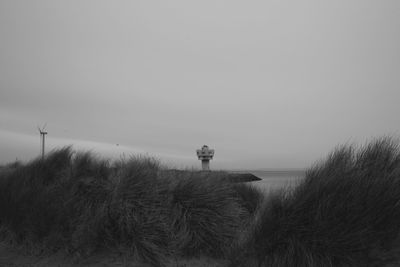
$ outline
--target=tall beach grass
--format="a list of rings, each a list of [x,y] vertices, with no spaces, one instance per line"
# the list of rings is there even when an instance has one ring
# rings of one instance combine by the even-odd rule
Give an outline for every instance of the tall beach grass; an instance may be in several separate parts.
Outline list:
[[[2,238],[15,245],[22,245],[29,249],[35,250],[39,248],[45,253],[61,250],[79,257],[85,257],[105,248],[136,256],[137,260],[149,263],[155,266],[161,266],[172,257],[188,257],[205,255],[211,257],[224,258],[228,255],[240,229],[245,225],[257,204],[255,199],[245,201],[246,193],[230,182],[225,172],[214,173],[189,171],[172,172],[159,165],[159,161],[149,157],[135,156],[112,162],[99,158],[88,152],[74,152],[69,146],[49,153],[43,160],[38,158],[25,164],[11,164],[0,170],[0,221],[2,232]]]
[[[269,196],[263,207],[259,212],[252,228],[238,251],[242,251],[232,262],[232,266],[249,266],[249,261],[258,266],[366,266],[373,261],[372,252],[387,250],[393,248],[393,243],[398,236],[400,228],[400,156],[398,144],[389,138],[381,138],[362,147],[346,146],[339,147],[335,150],[323,161],[308,169],[304,180],[293,190],[280,190]]]
[[[228,172],[209,172],[169,170],[153,158],[138,156],[112,161],[100,158],[89,152],[76,152],[67,147],[49,153],[43,160],[38,158],[26,163],[16,162],[0,168],[0,238],[11,245],[21,246],[33,253],[51,253],[60,251],[78,258],[83,258],[104,250],[116,251],[154,266],[166,266],[172,259],[207,257],[221,260],[230,266],[368,266],[380,252],[393,250],[400,230],[400,151],[397,142],[389,138],[380,138],[362,147],[342,146],[337,148],[323,160],[308,169],[304,179],[295,187],[281,189],[266,195],[245,183],[231,183]]]

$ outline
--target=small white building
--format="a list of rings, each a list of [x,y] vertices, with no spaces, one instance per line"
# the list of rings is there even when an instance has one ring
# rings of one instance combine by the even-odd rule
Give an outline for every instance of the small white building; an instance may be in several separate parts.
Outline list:
[[[208,149],[210,148],[206,145],[202,145],[204,146],[200,149],[198,149],[196,150],[198,158],[202,163],[202,170],[204,171],[208,171],[210,170],[209,163],[210,160],[213,159],[214,153],[214,149]]]

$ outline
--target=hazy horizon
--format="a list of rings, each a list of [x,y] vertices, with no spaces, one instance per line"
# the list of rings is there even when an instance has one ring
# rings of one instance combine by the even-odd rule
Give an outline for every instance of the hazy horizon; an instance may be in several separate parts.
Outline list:
[[[28,160],[40,154],[37,126],[47,125],[46,151],[69,144],[80,151],[89,149],[106,157],[142,153],[150,155],[179,168],[200,166],[195,151],[205,144],[216,150],[211,164],[213,169],[305,168],[319,160],[339,144],[361,144],[382,135],[400,136],[400,34],[400,2],[363,0],[322,2],[317,0],[292,3],[277,1],[211,1],[191,2],[180,0],[154,2],[144,1],[103,1],[1,0],[0,6],[0,164],[17,159]]]

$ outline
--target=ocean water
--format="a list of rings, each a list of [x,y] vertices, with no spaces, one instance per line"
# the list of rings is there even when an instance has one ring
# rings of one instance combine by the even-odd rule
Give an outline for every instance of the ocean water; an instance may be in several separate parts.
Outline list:
[[[250,184],[261,189],[263,192],[268,192],[280,189],[286,187],[293,187],[303,179],[305,174],[305,170],[251,170],[247,171],[242,171],[245,172],[250,173],[262,179],[262,180],[258,181],[250,182]]]

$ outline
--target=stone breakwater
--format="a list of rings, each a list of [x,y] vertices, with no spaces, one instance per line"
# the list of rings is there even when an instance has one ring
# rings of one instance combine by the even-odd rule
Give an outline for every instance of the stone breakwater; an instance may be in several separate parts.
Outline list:
[[[198,179],[205,178],[226,179],[230,181],[235,183],[242,182],[246,182],[257,181],[262,180],[262,179],[250,173],[240,172],[215,171],[195,171],[179,170],[174,169],[170,170],[166,170],[162,171],[162,175],[171,176],[178,178],[188,176],[194,176],[200,178]]]
[[[258,181],[262,180],[262,179],[250,173],[228,173],[228,179],[232,181],[233,182],[247,182]]]

